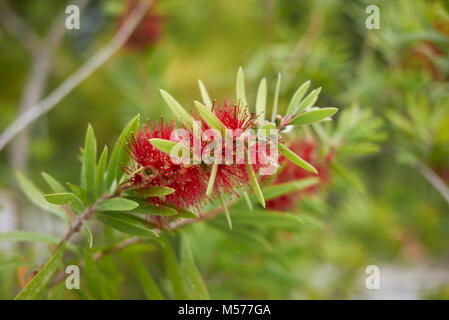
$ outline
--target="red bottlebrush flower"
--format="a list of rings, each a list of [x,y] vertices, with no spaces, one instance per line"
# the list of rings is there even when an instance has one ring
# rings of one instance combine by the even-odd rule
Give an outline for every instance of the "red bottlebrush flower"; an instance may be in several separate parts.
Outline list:
[[[170,156],[154,147],[149,141],[149,139],[158,138],[170,140],[171,132],[176,128],[174,123],[164,124],[161,118],[161,123],[152,127],[148,124],[133,137],[130,146],[130,153],[138,168],[128,168],[128,171],[143,168],[131,178],[131,188],[139,192],[143,192],[150,187],[155,186],[163,186],[173,188],[175,192],[168,195],[163,199],[159,197],[148,197],[148,203],[158,205],[160,204],[173,205],[178,208],[186,208],[193,207],[198,208],[204,202],[208,179],[208,173],[201,165],[191,165],[175,164],[171,161]]]
[[[247,107],[240,104],[231,103],[226,99],[222,105],[217,104],[213,101],[212,111],[223,124],[226,128],[231,130],[235,133],[235,137],[233,141],[233,148],[232,152],[233,156],[233,164],[220,164],[217,169],[217,173],[215,182],[216,190],[222,190],[227,193],[237,195],[235,189],[240,187],[243,185],[248,184],[249,180],[246,164],[242,163],[237,163],[236,154],[236,148],[235,139],[250,129],[254,129],[256,126],[256,122],[257,116],[253,113],[249,113]],[[260,161],[258,154],[256,154],[256,160],[252,168],[257,172],[259,168],[264,166]],[[224,156],[226,151],[223,140],[222,155]],[[204,128],[208,128],[207,124],[203,122]]]
[[[127,48],[138,51],[146,49],[149,46],[157,44],[161,38],[162,34],[162,29],[164,20],[162,16],[152,13],[149,11],[142,19],[141,21],[130,36],[125,44]],[[120,27],[127,18],[136,6],[139,0],[130,0],[127,4],[127,8],[124,13],[119,19],[118,26]]]
[[[313,165],[317,170],[320,183],[303,190],[289,193],[274,199],[267,201],[267,207],[274,210],[284,211],[293,210],[304,194],[313,194],[317,192],[319,188],[329,181],[328,163],[332,161],[332,157],[330,154],[323,159],[319,159],[319,155],[317,153],[317,148],[318,146],[315,140],[311,139],[307,139],[300,141],[293,141],[289,148],[306,161]],[[318,176],[301,168],[289,161],[282,156],[279,160],[282,167],[273,184],[283,183],[309,177],[316,177]]]
[[[194,207],[199,210],[200,205],[207,200],[206,192],[212,169],[212,165],[207,165],[203,163],[186,165],[173,163],[169,155],[155,148],[148,140],[155,138],[170,140],[172,131],[176,129],[175,123],[164,124],[162,120],[160,124],[152,127],[148,124],[133,137],[129,147],[131,156],[135,163],[127,169],[128,173],[136,172],[130,180],[131,184],[130,188],[135,192],[143,194],[149,188],[155,186],[163,186],[173,188],[175,192],[162,198],[158,197],[148,197],[148,203],[157,205],[164,204],[173,205],[179,208],[185,208]],[[225,193],[237,195],[236,189],[249,182],[246,164],[236,162],[237,145],[236,140],[241,134],[235,135],[232,145],[232,164],[223,163],[218,165],[214,186],[215,193]],[[255,127],[255,115],[248,113],[246,108],[225,101],[224,105],[213,106],[212,110],[228,129],[235,130],[241,129],[243,133]],[[260,161],[260,157],[257,152],[253,168],[256,172],[262,167],[267,165]],[[209,142],[201,139],[200,151],[202,155]],[[226,154],[226,144],[223,139],[221,153],[224,158]],[[190,145],[194,147],[194,137],[190,134]],[[203,130],[209,129],[206,123],[202,121]]]
[[[216,115],[227,128],[232,130],[236,130],[240,129],[244,132],[247,130],[255,127],[257,116],[253,113],[249,113],[247,107],[240,104],[230,104],[229,100],[225,100],[223,105],[216,105],[214,100],[212,108],[212,112]]]

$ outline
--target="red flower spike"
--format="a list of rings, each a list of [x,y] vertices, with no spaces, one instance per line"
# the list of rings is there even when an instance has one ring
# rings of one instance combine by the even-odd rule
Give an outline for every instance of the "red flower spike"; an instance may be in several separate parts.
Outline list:
[[[288,211],[294,209],[297,204],[305,194],[315,194],[319,189],[319,188],[328,183],[329,179],[328,164],[332,161],[333,157],[328,155],[323,159],[319,159],[317,152],[318,145],[316,141],[311,139],[299,141],[294,141],[291,143],[289,148],[306,161],[312,164],[318,171],[319,184],[310,187],[304,190],[289,193],[268,201],[267,204],[267,208],[280,211]],[[273,184],[283,183],[309,177],[316,177],[316,175],[301,168],[289,161],[282,156],[279,160],[282,167]]]
[[[178,208],[198,207],[204,202],[208,179],[206,170],[201,165],[194,165],[186,166],[182,164],[175,164],[171,161],[170,156],[154,147],[149,141],[149,139],[158,138],[170,140],[171,131],[176,129],[174,122],[164,125],[162,119],[160,124],[153,126],[153,128],[148,124],[133,137],[130,146],[131,155],[136,163],[137,169],[144,167],[131,178],[132,184],[131,188],[143,192],[150,187],[155,186],[164,186],[172,188],[176,191],[164,197],[150,197],[147,199],[148,203],[158,205],[162,204],[173,205]]]

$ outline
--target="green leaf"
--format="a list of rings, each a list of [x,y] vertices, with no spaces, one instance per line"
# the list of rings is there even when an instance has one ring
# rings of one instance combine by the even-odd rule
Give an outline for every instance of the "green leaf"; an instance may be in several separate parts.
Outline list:
[[[169,187],[157,186],[152,186],[132,193],[132,196],[134,196],[138,198],[159,197],[165,196],[171,194],[175,192],[175,189]]]
[[[212,103],[207,90],[204,84],[201,80],[198,80],[198,84],[199,86],[202,99],[205,105],[210,109],[212,108]]]
[[[178,156],[182,161],[186,161],[187,159],[182,159],[182,155],[184,152],[184,156],[188,154],[189,160],[191,157],[191,153],[188,147],[182,143],[180,142],[176,142],[164,139],[156,138],[151,138],[153,139],[149,139],[149,142],[157,149],[171,156],[171,152],[174,147],[179,146],[178,154],[175,156]]]
[[[148,270],[145,265],[140,258],[133,254],[128,254],[127,259],[131,264],[143,288],[148,299],[155,300],[165,300],[159,288]]]
[[[175,209],[178,210],[177,212],[179,212],[179,216],[180,218],[191,219],[198,218],[198,215],[193,212],[183,208],[177,208]],[[174,209],[176,208],[173,207],[170,208]]]
[[[67,204],[71,201],[74,200],[78,200],[80,201],[77,196],[73,193],[70,193],[66,192],[64,193],[57,193],[44,195],[44,198],[50,203],[58,205],[63,205]]]
[[[51,235],[32,232],[22,231],[12,231],[14,232],[10,232],[0,233],[0,241],[5,241],[36,242],[40,242],[48,244],[55,244],[59,243],[60,239],[57,237]]]
[[[264,197],[259,185],[252,166],[251,164],[247,163],[246,165],[250,182],[252,186],[252,188],[258,200],[263,207],[265,207],[265,202]]]
[[[189,114],[182,106],[179,102],[174,99],[170,94],[165,91],[161,89],[160,90],[161,94],[163,98],[172,111],[179,120],[188,128],[192,129],[194,120]]]
[[[146,215],[165,215],[169,216],[173,215],[177,215],[178,213],[176,210],[167,206],[160,205],[158,206],[157,207],[149,204],[145,201],[139,200],[141,201],[137,200],[136,201],[139,205],[139,207],[135,209],[131,210],[127,212]]]
[[[45,172],[42,172],[41,174],[44,179],[50,187],[54,193],[62,193],[67,191],[65,187],[59,182],[54,178],[52,176]]]
[[[218,117],[208,108],[201,103],[197,101],[194,101],[194,104],[199,113],[201,117],[207,124],[211,129],[215,129],[224,134],[226,129],[225,125],[224,125]]]
[[[279,197],[283,195],[288,193],[305,189],[315,185],[320,182],[319,178],[311,177],[313,178],[304,178],[288,182],[271,185],[263,188],[262,191],[265,199],[268,200]]]
[[[209,179],[209,180],[206,192],[206,196],[209,197],[212,193],[214,185],[217,172],[218,168],[218,164],[214,162],[212,166],[211,175]]]
[[[96,190],[96,164],[97,144],[95,136],[94,131],[91,125],[89,123],[86,135],[84,149],[83,154],[82,181],[81,185],[88,193],[90,195],[94,194]]]
[[[47,262],[40,270],[28,283],[19,293],[15,298],[15,300],[32,300],[36,298],[43,288],[47,285],[54,273],[60,265],[66,246],[66,242],[63,242],[62,246],[55,252]]]
[[[281,80],[281,73],[278,74],[278,75],[274,98],[273,103],[272,115],[271,122],[275,122],[277,114],[277,110],[279,97],[280,88]]]
[[[318,171],[310,164],[297,155],[283,144],[279,144],[279,150],[285,157],[298,166],[308,171],[313,173],[318,174]]]
[[[42,234],[33,232],[23,231],[14,231],[10,232],[0,233],[0,241],[6,241],[10,242],[14,241],[19,242],[40,242],[45,243],[51,245],[55,245],[60,242],[60,238],[58,237],[46,234]],[[72,245],[73,244],[67,243],[67,248],[72,251],[76,252],[77,250],[76,246]]]
[[[108,225],[113,228],[125,233],[132,235],[137,236],[148,238],[157,238],[158,236],[154,231],[145,226],[146,221],[135,216],[118,212],[114,212],[104,213],[99,212],[95,214],[97,219]]]
[[[120,198],[114,198],[103,201],[97,208],[97,211],[127,211],[132,210],[138,207],[139,205],[138,203],[128,199]]]
[[[247,106],[247,102],[245,90],[245,84],[244,73],[242,67],[240,67],[237,74],[236,85],[236,94],[237,100],[239,103],[240,101],[243,106]]]
[[[316,101],[317,101],[319,93],[320,93],[321,89],[321,87],[312,91],[301,103],[293,113],[294,114],[299,113],[308,108],[313,106]]]
[[[88,203],[87,194],[86,190],[77,185],[71,184],[72,183],[67,183],[67,184],[74,194],[80,199],[81,199],[84,204],[86,204]]]
[[[196,266],[193,255],[189,239],[184,232],[181,241],[181,259],[183,271],[187,278],[193,286],[194,290],[198,295],[200,299],[205,300],[211,299],[203,280]]]
[[[161,237],[162,242],[163,246],[162,245],[163,258],[167,273],[173,287],[173,289],[176,299],[180,299],[184,300],[188,298],[181,269],[177,260],[175,252],[170,243],[165,237]]]
[[[104,194],[105,176],[106,168],[107,166],[108,150],[107,146],[105,146],[98,162],[96,176],[96,188],[97,196],[100,197]]]
[[[120,181],[120,180],[124,173],[121,168],[125,166],[128,162],[129,158],[129,154],[126,149],[126,147],[131,139],[131,135],[137,133],[138,129],[139,129],[140,115],[136,115],[125,127],[117,141],[114,147],[109,161],[109,165],[107,171],[106,184],[106,188],[109,189],[113,185],[114,181]]]
[[[354,186],[360,192],[365,192],[365,188],[363,184],[358,177],[349,170],[336,161],[331,162],[331,168],[345,180]]]
[[[293,119],[291,120],[289,124],[294,125],[303,125],[312,123],[323,120],[324,119],[331,116],[337,112],[339,110],[336,108],[331,108],[333,107],[329,108],[323,108],[311,110],[300,114]]]
[[[105,285],[105,278],[102,273],[99,269],[98,262],[94,259],[92,251],[86,247],[84,251],[84,260],[83,258],[84,266],[83,274],[87,285],[87,288],[91,296],[95,299],[106,299],[106,294],[107,296]]]
[[[66,221],[69,221],[66,212],[61,207],[48,203],[45,199],[42,192],[30,181],[21,173],[17,171],[16,174],[17,178],[22,190],[30,201],[37,206],[46,211],[51,213],[60,218]]]
[[[85,222],[84,221],[83,226],[84,234],[86,239],[87,245],[88,243],[89,248],[92,248],[93,244],[93,235],[87,223]]]
[[[258,117],[259,128],[262,125],[266,117],[266,111],[267,91],[267,83],[265,78],[263,78],[260,82],[258,88],[256,99],[256,114]]]
[[[310,85],[310,80],[309,80],[305,82],[297,89],[297,90],[292,97],[287,109],[287,115],[290,116],[295,114],[296,112],[296,108],[299,107],[299,102],[300,104],[301,100],[308,89]]]
[[[219,198],[223,209],[229,226],[230,230],[232,230],[232,222],[228,208],[222,192],[219,193]]]
[[[234,209],[233,212],[234,221],[237,230],[240,225],[246,225],[258,228],[271,228],[276,229],[297,230],[302,227],[303,223],[302,219],[297,215],[292,214],[284,212],[280,212],[268,210],[259,210],[251,211],[240,209]]]

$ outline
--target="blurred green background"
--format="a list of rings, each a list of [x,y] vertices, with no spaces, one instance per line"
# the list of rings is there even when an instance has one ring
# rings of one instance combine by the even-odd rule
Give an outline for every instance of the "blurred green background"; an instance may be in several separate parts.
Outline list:
[[[291,96],[300,84],[310,79],[313,87],[322,87],[319,106],[334,106],[340,109],[330,127],[349,127],[350,119],[341,119],[352,107],[368,115],[366,119],[355,119],[363,129],[375,124],[376,130],[360,138],[363,143],[374,138],[377,148],[370,153],[348,148],[341,152],[340,160],[352,177],[334,173],[328,187],[298,203],[298,214],[306,214],[312,220],[299,231],[286,233],[266,232],[258,235],[274,249],[270,254],[218,230],[214,225],[200,223],[188,228],[197,263],[212,298],[298,299],[395,298],[449,298],[449,200],[443,197],[449,193],[449,50],[449,6],[446,1],[423,1],[291,0],[205,1],[159,0],[149,15],[154,18],[149,28],[141,30],[149,39],[126,45],[47,114],[32,124],[27,132],[29,143],[21,148],[16,139],[0,152],[0,231],[23,229],[62,235],[65,229],[30,205],[17,186],[13,171],[18,168],[35,181],[43,182],[39,175],[44,170],[64,181],[77,181],[80,163],[78,156],[88,122],[95,128],[99,145],[112,145],[125,123],[138,113],[156,123],[162,117],[173,118],[159,94],[159,88],[164,88],[187,107],[200,97],[196,79],[206,82],[209,93],[219,101],[235,95],[235,75],[239,65],[245,69],[248,100],[254,101],[259,78],[267,77],[270,102],[278,71],[283,75],[279,108],[283,113]],[[42,99],[86,61],[115,34],[130,2],[116,0],[92,1],[81,11],[81,30],[67,30],[61,44],[51,58],[47,81],[42,93]],[[0,132],[16,118],[32,66],[32,57],[3,26],[0,30]],[[0,298],[11,299],[19,288],[19,262],[42,261],[46,247],[12,245],[1,242],[0,251]],[[56,17],[65,11],[66,1],[31,0],[5,2],[43,38]],[[105,264],[104,269],[115,266],[108,277],[113,298],[144,298],[133,272],[120,256],[113,256],[114,264]],[[142,257],[155,278],[164,286],[159,252],[148,249]],[[381,269],[381,290],[366,290],[365,267],[376,264]],[[376,4],[380,10],[380,30],[365,28],[366,6]],[[85,298],[80,294],[65,293],[64,298]]]

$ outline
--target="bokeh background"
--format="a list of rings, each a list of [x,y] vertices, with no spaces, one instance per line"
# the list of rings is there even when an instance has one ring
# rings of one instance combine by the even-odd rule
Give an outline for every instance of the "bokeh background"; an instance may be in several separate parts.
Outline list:
[[[79,177],[79,152],[88,122],[93,125],[100,146],[113,143],[127,121],[137,114],[156,122],[163,116],[173,118],[159,94],[159,88],[165,89],[187,106],[200,97],[196,79],[201,79],[217,102],[235,95],[235,75],[240,65],[245,69],[248,100],[254,101],[259,79],[266,76],[271,100],[278,71],[283,74],[279,108],[284,112],[292,94],[301,83],[309,79],[314,87],[322,86],[319,106],[334,106],[341,109],[329,127],[348,127],[351,119],[343,119],[343,114],[355,108],[366,116],[352,119],[362,128],[373,128],[359,143],[341,151],[345,172],[333,172],[326,188],[299,201],[295,212],[311,219],[300,231],[285,233],[264,232],[253,246],[248,239],[236,239],[203,222],[188,229],[197,263],[212,298],[303,299],[449,298],[449,85],[449,6],[446,1],[416,0],[412,1],[262,0],[235,1],[221,0],[158,0],[128,43],[62,100],[55,108],[29,126],[26,135],[12,141],[0,154],[0,232],[23,229],[62,236],[65,227],[29,203],[19,189],[14,175],[15,169],[24,172],[42,188],[41,172],[46,171],[63,181],[77,181]],[[117,0],[90,0],[81,11],[81,30],[67,30],[51,57],[37,102],[46,96],[112,38],[127,15],[132,2]],[[19,114],[36,59],[5,26],[11,16],[2,4],[0,38],[0,131],[4,130]],[[34,262],[42,263],[49,252],[45,245],[2,242],[0,246],[0,299],[12,299],[20,287],[25,268]],[[64,1],[1,0],[32,28],[38,37],[46,37],[68,4]],[[145,298],[133,270],[119,253],[103,263],[110,298]],[[165,283],[159,251],[150,246],[136,250],[163,288]],[[378,265],[381,272],[381,290],[367,290],[365,268],[370,265]],[[367,30],[365,7],[374,3],[380,8],[380,29]],[[93,294],[62,292],[61,298],[106,297]],[[270,255],[260,244],[272,246]]]

